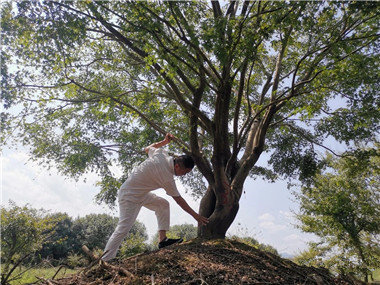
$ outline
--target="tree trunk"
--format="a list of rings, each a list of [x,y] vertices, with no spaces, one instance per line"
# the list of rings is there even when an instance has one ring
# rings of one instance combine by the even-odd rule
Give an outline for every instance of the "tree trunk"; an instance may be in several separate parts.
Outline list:
[[[233,222],[235,218],[239,208],[239,201],[232,191],[228,191],[228,192],[223,189],[218,193],[224,193],[220,195],[220,199],[217,199],[215,193],[218,191],[213,187],[209,187],[206,194],[202,199],[200,205],[200,209],[199,213],[204,216],[209,218],[209,223],[205,226],[200,226],[198,229],[198,237],[208,239],[212,239],[225,238],[227,231]]]

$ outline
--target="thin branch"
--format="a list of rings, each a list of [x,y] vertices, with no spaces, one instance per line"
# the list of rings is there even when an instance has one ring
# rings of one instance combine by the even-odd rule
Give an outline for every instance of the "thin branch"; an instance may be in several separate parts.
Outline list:
[[[111,99],[116,102],[123,106],[124,106],[130,109],[136,113],[145,121],[152,127],[159,132],[164,135],[166,135],[168,132],[163,129],[157,124],[151,120],[143,113],[136,108],[129,104],[120,100],[113,96],[110,96]],[[174,138],[174,141],[181,145],[186,149],[189,150],[190,148],[186,143],[181,140],[177,138]]]
[[[211,73],[209,72],[207,68],[204,68],[205,73],[209,75],[212,79],[217,78],[218,81],[222,80],[221,79],[221,77],[217,70],[210,60],[199,47],[194,44],[191,40],[187,39],[187,38],[184,31],[183,30],[179,20],[177,17],[177,15],[174,10],[172,1],[171,3],[170,1],[169,4],[175,20],[182,33],[182,37],[181,34],[180,36],[177,30],[167,21],[160,18],[159,19],[165,22],[167,26],[171,28],[178,36],[180,39],[190,46],[196,50],[196,51],[207,64],[211,70],[213,72]],[[186,22],[186,18],[182,15],[181,11],[178,11],[180,18]]]
[[[343,155],[338,154],[331,149],[321,143],[318,142],[314,140],[308,136],[303,132],[297,128],[290,124],[283,124],[287,126],[311,143],[315,144],[316,145],[321,147],[330,152],[334,155],[338,157],[343,157]]]
[[[48,89],[53,89],[69,85],[73,82],[66,82],[68,83],[63,83],[55,85],[46,85],[28,84],[24,84],[12,86],[9,88],[31,88]]]
[[[239,4],[238,1],[234,0],[231,0],[225,16],[231,15],[230,16],[230,18],[234,18],[235,17],[238,4]]]
[[[218,0],[215,0],[211,1],[211,2],[214,15],[215,20],[216,19],[222,16],[222,12],[219,1]]]
[[[65,8],[74,12],[78,14],[89,18],[96,21],[100,21],[99,20],[96,16],[93,16],[82,11],[76,9],[70,6],[71,5],[64,4],[61,2],[51,1],[51,3],[53,3],[57,5]],[[129,31],[120,26],[112,23],[107,22],[108,24],[114,28],[117,28],[124,31],[128,32]],[[88,5],[93,5],[93,3],[92,3]]]
[[[245,17],[247,13],[248,8],[251,1],[244,1],[243,6],[241,13],[241,17],[242,15],[245,19]],[[251,6],[251,10],[252,8],[254,4]],[[248,13],[249,15],[249,12]]]
[[[147,29],[145,26],[143,26],[139,28],[141,28],[145,30],[147,32],[153,35],[158,43],[164,50],[165,51],[170,54],[180,62],[184,64],[191,70],[195,73],[197,73],[196,69],[190,64],[185,61],[182,57],[176,54],[162,42],[161,38],[157,33],[156,31]],[[188,88],[193,92],[194,92],[195,88],[190,82],[185,75],[177,65],[177,72],[178,74],[185,83]],[[164,23],[170,28],[174,29],[170,24],[169,22],[165,20],[160,17],[155,13],[148,8],[144,6],[142,7],[153,15],[158,19]],[[122,16],[109,9],[105,6],[98,2],[97,3],[97,4],[116,15],[122,19],[128,22],[129,24],[134,25],[134,24],[126,19]],[[189,53],[186,54],[194,61],[196,61],[196,59]],[[168,64],[174,65],[172,61]],[[161,33],[161,36],[166,34],[165,33]],[[171,42],[169,38],[168,42]]]
[[[238,98],[236,103],[235,110],[233,126],[233,136],[234,138],[233,143],[232,154],[229,159],[226,166],[226,173],[230,173],[233,167],[233,165],[236,160],[239,150],[238,146],[239,138],[238,124],[240,112],[240,108],[243,96],[244,90],[244,84],[247,70],[248,66],[248,61],[246,61],[242,69],[238,93]]]
[[[2,282],[6,283],[16,268],[28,257],[33,253],[27,253],[16,261],[10,271],[6,274],[4,278],[2,278]]]

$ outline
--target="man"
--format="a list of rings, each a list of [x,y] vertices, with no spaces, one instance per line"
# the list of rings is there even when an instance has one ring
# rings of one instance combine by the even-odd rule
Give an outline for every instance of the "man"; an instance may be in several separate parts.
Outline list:
[[[136,168],[132,172],[128,178],[123,184],[119,190],[118,198],[120,215],[118,224],[114,232],[106,245],[102,259],[106,261],[114,258],[123,240],[127,235],[135,221],[142,206],[154,211],[157,217],[159,234],[159,248],[181,242],[183,239],[168,239],[165,233],[169,230],[170,220],[170,212],[169,203],[164,199],[155,195],[151,191],[161,188],[165,189],[166,193],[174,199],[181,208],[192,216],[199,224],[204,225],[208,223],[208,219],[195,212],[181,196],[177,189],[174,179],[174,175],[181,176],[190,172],[194,166],[194,160],[189,156],[185,155],[174,158],[170,157],[161,147],[165,146],[174,138],[169,132],[163,141],[154,143],[144,149],[149,157],[149,158]]]

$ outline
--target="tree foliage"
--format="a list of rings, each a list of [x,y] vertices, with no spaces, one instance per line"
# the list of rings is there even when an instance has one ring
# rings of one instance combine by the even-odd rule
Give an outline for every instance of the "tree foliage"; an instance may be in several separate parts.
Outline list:
[[[39,264],[46,259],[53,265],[64,264],[75,267],[81,263],[83,266],[84,255],[81,247],[85,245],[100,254],[104,248],[110,236],[116,227],[118,219],[106,214],[91,214],[74,219],[65,213],[50,213],[43,209],[37,210],[28,205],[21,207],[10,201],[8,207],[1,207],[1,284],[9,284],[10,281],[19,279],[27,270],[20,270],[15,275],[15,269],[22,266],[28,269]],[[125,256],[130,256],[141,252],[147,250],[149,246],[146,243],[148,236],[145,225],[137,220],[122,245],[121,253]]]
[[[90,214],[83,217],[79,217],[74,220],[72,230],[76,234],[76,238],[74,244],[75,252],[80,251],[81,247],[85,244],[90,250],[100,249],[104,248],[109,238],[113,231],[116,227],[118,219],[109,215],[105,214]]]
[[[8,284],[10,281],[18,278],[18,276],[11,276],[15,269],[22,265],[24,262],[33,257],[34,253],[41,249],[44,244],[48,243],[50,238],[54,232],[54,228],[59,220],[52,216],[47,214],[44,210],[36,210],[27,205],[20,207],[10,200],[8,208],[1,206],[1,284]]]
[[[56,218],[58,222],[54,227],[54,233],[49,237],[48,242],[43,245],[41,250],[38,253],[38,257],[42,259],[48,259],[59,260],[63,259],[67,257],[70,251],[76,250],[73,246],[75,243],[77,237],[77,233],[73,231],[73,219],[66,213],[55,213],[50,216]]]
[[[62,230],[61,224],[57,224],[56,231],[55,240],[57,240],[51,248],[44,248],[46,252],[50,254],[50,256],[55,258],[57,257],[53,254],[62,250],[65,252],[64,258],[66,258],[70,252],[75,253],[82,253],[82,246],[85,245],[90,249],[94,251],[102,250],[104,249],[109,238],[117,226],[118,218],[105,214],[89,214],[83,217],[78,217],[74,220],[70,218],[70,228],[66,230]],[[141,237],[142,242],[146,241],[148,237],[145,225],[138,221],[136,221],[132,227],[129,237],[128,235],[125,242],[129,243],[133,247],[139,247],[140,240],[135,239],[135,235]]]
[[[280,256],[280,255],[277,250],[273,246],[266,244],[259,243],[255,238],[248,236],[241,237],[239,236],[234,235],[230,238],[233,240],[236,240],[242,243],[244,243],[250,246],[254,247],[263,251],[269,252],[275,255]]]
[[[148,238],[148,237],[145,231],[145,227],[144,225],[139,223],[135,223],[134,226],[135,228],[131,230],[127,237],[123,242],[121,245],[120,251],[118,254],[123,257],[129,257],[148,250],[149,246],[146,242]],[[137,227],[135,226],[138,225],[143,226],[140,231],[136,231]],[[156,246],[155,244],[154,247]]]
[[[249,176],[264,175],[272,179],[284,176],[308,181],[322,165],[317,150],[322,147],[334,151],[324,143],[327,136],[351,147],[356,143],[376,141],[379,128],[379,2],[357,1],[229,1],[222,7],[218,1],[161,1],[155,2],[133,1],[26,1],[16,3],[6,2],[2,7],[2,71],[3,103],[6,111],[2,117],[2,140],[9,145],[11,138],[30,147],[32,156],[44,165],[56,165],[63,174],[78,177],[89,171],[98,171],[101,180],[98,200],[111,204],[115,201],[116,191],[132,167],[144,158],[143,147],[170,131],[177,137],[171,151],[181,150],[194,156],[197,168],[192,177],[182,181],[195,193],[203,197],[200,210],[211,222],[201,231],[208,237],[223,237],[236,215],[245,180]],[[266,150],[271,156],[267,167],[257,167],[256,163]],[[116,177],[111,169],[115,164],[123,170],[123,177]],[[338,108],[330,103],[340,99]]]
[[[194,225],[185,223],[187,224],[184,224],[171,226],[169,231],[169,235],[172,235],[177,238],[181,238],[185,240],[189,240],[193,239],[197,237],[197,229]]]
[[[380,164],[380,154],[377,148],[377,156],[364,156],[360,158],[346,157],[338,159],[329,158],[327,171],[316,176],[312,184],[308,187],[303,187],[300,196],[301,211],[298,217],[301,223],[301,229],[307,232],[311,232],[319,236],[320,242],[314,243],[312,251],[315,256],[311,259],[314,263],[317,256],[324,257],[326,265],[344,273],[352,271],[363,276],[367,276],[372,271],[380,266]]]
[[[170,238],[174,238],[176,239],[181,238],[185,240],[189,240],[193,239],[197,237],[197,229],[194,225],[185,223],[185,224],[176,225],[170,226],[170,228],[168,232],[167,233],[167,237]],[[159,242],[159,233],[157,232],[153,237],[151,241],[151,247],[154,248]]]

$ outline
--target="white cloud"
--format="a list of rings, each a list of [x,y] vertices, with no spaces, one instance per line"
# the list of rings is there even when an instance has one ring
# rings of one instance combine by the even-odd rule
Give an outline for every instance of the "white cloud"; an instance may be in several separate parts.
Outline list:
[[[308,247],[308,243],[311,241],[317,241],[318,239],[315,235],[311,234],[309,234],[294,230],[292,230],[287,233],[287,234],[280,238],[281,246],[277,247],[280,253],[281,252],[286,252],[297,255],[298,254],[302,251],[307,249]]]
[[[302,250],[307,249],[307,242],[312,238],[309,236],[307,236],[301,232],[293,227],[294,221],[294,217],[293,213],[289,211],[279,210],[273,210],[273,211],[260,214],[257,218],[257,227],[260,233],[258,237],[256,237],[260,243],[268,244],[274,247],[281,253],[296,254]]]
[[[275,218],[272,214],[268,213],[265,213],[261,215],[258,218],[258,220],[263,221],[269,222],[270,221],[274,221],[275,219]]]
[[[279,211],[279,214],[291,222],[293,222],[295,218],[295,214],[293,212],[289,211]]]
[[[263,230],[270,233],[276,233],[287,229],[286,225],[278,223],[276,220],[275,216],[269,213],[264,213],[258,217],[259,223],[259,227]]]
[[[21,152],[11,152],[2,157],[2,181],[1,185],[2,199],[1,203],[5,205],[9,200],[13,200],[16,204],[21,205],[29,204],[35,208],[43,208],[55,212],[66,212],[73,217],[86,215],[91,212],[104,212],[108,210],[93,203],[93,199],[98,190],[93,186],[96,180],[94,175],[88,175],[88,183],[78,182],[64,178],[55,171],[49,171],[43,168],[36,163],[28,160],[28,154]]]
[[[282,239],[285,241],[292,242],[301,240],[303,239],[299,236],[301,235],[295,234],[291,234],[286,236]]]
[[[281,224],[277,224],[273,222],[269,221],[265,222],[263,222],[259,223],[259,225],[262,229],[270,232],[271,233],[277,233],[277,232],[285,230],[287,228],[286,226]]]

